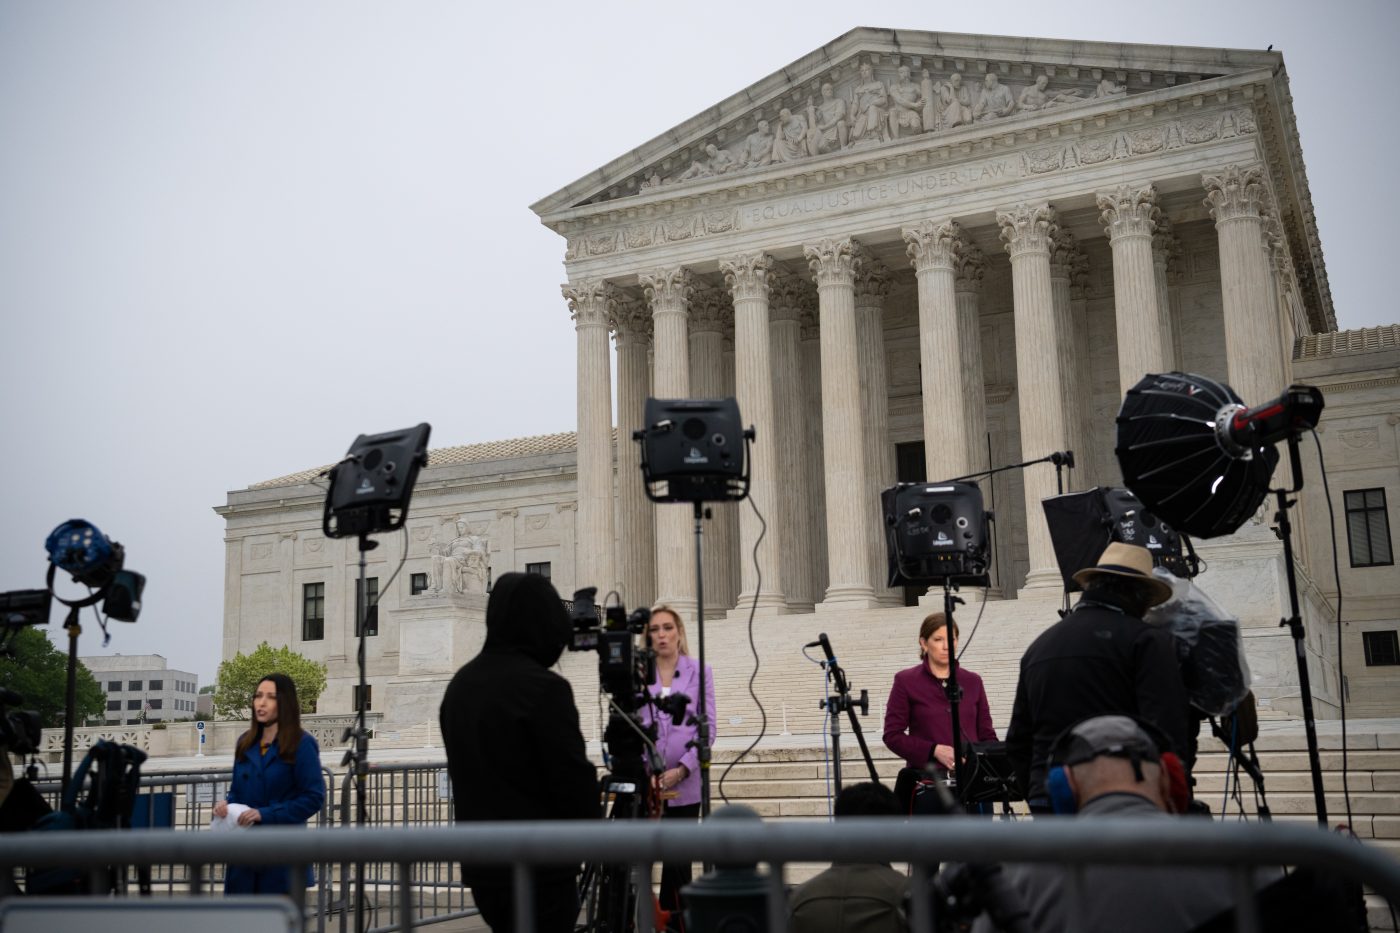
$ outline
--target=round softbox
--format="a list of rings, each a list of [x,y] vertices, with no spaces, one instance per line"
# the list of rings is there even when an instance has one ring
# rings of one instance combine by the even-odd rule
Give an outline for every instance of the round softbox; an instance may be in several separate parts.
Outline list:
[[[1223,409],[1242,407],[1241,399],[1228,386],[1202,376],[1176,372],[1165,375],[1149,374],[1127,392],[1117,418],[1117,456],[1125,484],[1150,511],[1179,530],[1203,539],[1232,533],[1251,517],[1269,492],[1269,482],[1280,455],[1271,445],[1246,450],[1242,456],[1232,456],[1220,441],[1216,418]]]

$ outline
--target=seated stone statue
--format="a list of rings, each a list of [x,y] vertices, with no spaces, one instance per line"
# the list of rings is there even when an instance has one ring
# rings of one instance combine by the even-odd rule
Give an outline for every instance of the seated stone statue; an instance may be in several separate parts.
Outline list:
[[[969,89],[963,86],[961,73],[954,72],[947,82],[940,82],[937,86],[941,108],[939,129],[949,129],[972,122],[971,94]]]
[[[897,138],[903,135],[913,135],[921,133],[925,129],[921,112],[924,104],[924,99],[919,86],[912,81],[910,69],[902,64],[897,70],[897,79],[889,88],[889,105],[888,130],[891,138]]]
[[[844,149],[849,144],[849,125],[846,101],[835,96],[833,85],[829,82],[824,82],[821,87],[822,100],[818,106],[809,98],[807,115],[810,137],[810,149],[814,155]]]
[[[780,108],[778,123],[779,131],[775,138],[772,153],[772,160],[776,163],[794,162],[809,156],[808,124],[804,117],[792,113],[788,107]]]
[[[885,85],[874,76],[873,66],[866,62],[860,65],[858,82],[852,93],[852,125],[850,133],[851,142],[883,141],[887,130],[885,115],[888,97]]]
[[[973,119],[977,122],[985,122],[1010,115],[1016,108],[1009,87],[1001,84],[996,73],[990,72],[984,77],[984,84],[973,110]]]
[[[744,168],[752,168],[767,165],[771,163],[775,136],[767,120],[759,120],[754,131],[747,137],[739,154],[738,159]]]

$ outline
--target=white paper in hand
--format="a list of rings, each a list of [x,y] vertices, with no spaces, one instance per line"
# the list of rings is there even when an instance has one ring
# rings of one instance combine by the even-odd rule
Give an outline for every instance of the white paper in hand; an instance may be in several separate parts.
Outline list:
[[[215,816],[211,818],[210,829],[214,831],[227,831],[243,828],[238,825],[238,817],[250,808],[246,805],[234,803],[228,803],[226,816],[222,818]]]

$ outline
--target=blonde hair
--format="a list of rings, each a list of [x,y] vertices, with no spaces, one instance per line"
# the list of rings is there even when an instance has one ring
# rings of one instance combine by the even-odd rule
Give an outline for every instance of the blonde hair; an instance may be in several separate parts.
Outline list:
[[[920,641],[926,641],[937,631],[945,628],[947,621],[945,613],[941,612],[934,612],[925,617],[921,625],[919,635]],[[953,634],[955,642],[960,635],[959,629],[956,620],[953,620]],[[920,655],[921,659],[927,658],[927,652],[921,649]]]
[[[678,634],[678,647],[680,655],[689,655],[685,624],[679,613],[671,605],[662,603],[652,607],[651,613],[653,617],[658,613],[664,612],[670,614],[676,622]]]

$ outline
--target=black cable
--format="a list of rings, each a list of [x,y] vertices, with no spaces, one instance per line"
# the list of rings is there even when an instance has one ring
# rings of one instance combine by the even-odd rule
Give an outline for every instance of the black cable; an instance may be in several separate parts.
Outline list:
[[[748,683],[748,691],[758,708],[761,718],[760,732],[751,744],[746,748],[729,764],[721,775],[718,784],[721,799],[728,805],[728,799],[724,792],[724,782],[732,768],[745,758],[761,741],[766,734],[767,722],[766,710],[754,689],[754,685],[760,669],[760,660],[753,634],[753,626],[762,580],[761,567],[758,561],[759,547],[767,532],[767,525],[752,496],[747,499],[760,524],[760,532],[754,543],[752,556],[755,569],[756,579],[753,599],[747,624],[748,639],[754,659],[754,668]]]
[[[1329,514],[1329,526],[1332,549],[1332,562],[1337,592],[1336,619],[1337,639],[1338,693],[1342,743],[1342,781],[1348,827],[1352,826],[1353,819],[1349,789],[1349,773],[1346,707],[1346,694],[1342,616],[1343,600],[1343,591],[1340,579],[1338,550],[1335,516],[1322,446],[1316,430],[1310,430],[1318,452],[1320,472]]]
[[[406,524],[399,527],[403,535],[403,548],[400,562],[387,582],[376,594],[375,598],[368,608],[375,608],[386,592],[391,588],[392,584],[406,563],[409,542]]]
[[[962,656],[970,645],[977,630],[986,607],[988,594],[990,587],[983,587],[983,593],[982,604],[968,637],[963,641],[962,646],[957,653],[957,659],[961,664]]]

